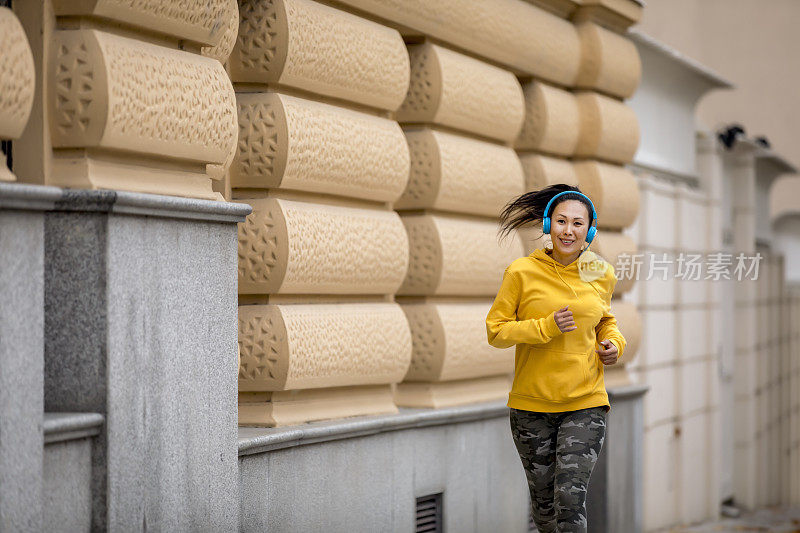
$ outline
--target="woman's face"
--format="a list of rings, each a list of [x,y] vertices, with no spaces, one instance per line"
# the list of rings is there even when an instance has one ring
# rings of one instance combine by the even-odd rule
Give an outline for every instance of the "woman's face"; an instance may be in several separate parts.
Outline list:
[[[568,256],[580,251],[585,241],[591,221],[587,207],[581,202],[577,200],[565,200],[556,206],[551,217],[551,229],[550,234],[554,248],[561,256]]]

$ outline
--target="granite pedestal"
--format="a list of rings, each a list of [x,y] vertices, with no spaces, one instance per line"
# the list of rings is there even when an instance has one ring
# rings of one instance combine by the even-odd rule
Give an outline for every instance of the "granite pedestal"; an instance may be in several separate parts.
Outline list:
[[[41,509],[42,489],[40,481],[42,476],[43,357],[44,227],[45,213],[60,195],[59,189],[0,183],[0,531],[40,531],[42,526]]]
[[[237,429],[237,224],[251,211],[248,205],[119,192],[62,190],[44,220],[44,409],[49,412],[88,412],[102,415],[106,422],[92,442],[91,459],[92,529],[115,531],[234,531],[238,528],[236,435]]]

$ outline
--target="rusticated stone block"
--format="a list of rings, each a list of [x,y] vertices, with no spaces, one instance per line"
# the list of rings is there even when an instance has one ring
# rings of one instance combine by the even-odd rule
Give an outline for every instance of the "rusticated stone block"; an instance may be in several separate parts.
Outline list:
[[[216,59],[222,63],[225,63],[233,50],[238,35],[239,23],[239,10],[237,0],[227,0],[227,6],[225,28],[218,43],[214,46],[204,47],[201,50],[202,55]]]
[[[213,46],[219,44],[226,30],[229,14],[229,0],[53,0],[53,10],[57,16],[92,16],[102,19],[115,21],[207,45]]]
[[[393,201],[402,193],[409,176],[409,153],[405,138],[399,125],[394,121],[329,105],[275,93],[239,93],[237,97],[239,120],[239,137],[238,150],[231,169],[232,187],[237,188],[283,188],[348,196],[380,201]]]
[[[397,118],[400,122],[417,123],[432,123],[450,127],[506,142],[514,139],[518,134],[524,115],[524,105],[522,91],[518,81],[512,73],[442,47],[428,43],[408,47],[411,60],[411,79],[407,97],[397,112]]]
[[[532,81],[525,85],[524,89],[525,105],[525,117],[522,128],[515,142],[515,147],[519,150],[532,150],[565,156],[571,155],[574,151],[577,143],[580,126],[580,114],[575,96],[570,92],[547,85],[537,81]]]
[[[637,248],[636,244],[632,238],[620,232],[605,230],[601,230],[597,234],[591,245],[591,249],[595,251],[609,263],[615,266],[617,265],[621,254],[633,254],[637,253]],[[618,280],[615,288],[614,295],[620,295],[626,293],[633,287],[635,280],[626,276],[621,280],[618,273]]]
[[[633,95],[641,79],[641,62],[635,45],[627,38],[590,22],[586,22],[577,26],[578,32],[581,42],[581,65],[575,85],[580,88],[592,89],[614,96],[625,99]]]
[[[642,321],[635,304],[631,302],[622,301],[615,298],[611,302],[611,311],[616,317],[619,329],[626,341],[626,346],[624,354],[620,361],[627,366],[633,362],[640,346],[642,337]]]
[[[211,179],[222,179],[232,160],[237,131],[235,93],[222,64],[215,59],[93,30],[55,31],[50,55],[49,124],[54,154],[52,171],[46,178],[48,184],[73,188],[112,189],[222,200],[222,196],[212,190]]]
[[[413,344],[411,363],[403,381],[443,381],[513,373],[514,369],[514,350],[498,350],[488,345],[485,338],[485,318],[492,303],[410,303],[401,305],[410,325]]]
[[[579,139],[574,156],[579,157],[596,158],[622,164],[630,162],[635,154],[639,143],[639,129],[637,117],[633,110],[620,101],[596,93],[586,92],[576,94],[581,118]]]
[[[241,201],[252,204],[253,212],[239,227],[239,294],[394,294],[400,285],[406,272],[409,257],[408,238],[398,215],[392,211],[334,206],[268,198]]]
[[[516,236],[510,237],[501,244],[498,239],[496,222],[492,222],[440,215],[405,215],[403,221],[409,238],[410,254],[408,272],[398,293],[404,295],[447,295],[494,296],[499,289],[504,269],[515,259],[525,254],[521,242]]]
[[[408,88],[409,76],[409,59],[402,39],[397,31],[342,11],[308,0],[240,0],[240,22],[239,35],[229,64],[233,82],[275,83],[393,111],[402,103]]]
[[[0,7],[0,139],[17,139],[22,133],[27,123],[32,106],[35,82],[35,74],[32,53],[24,31],[16,16],[8,8]],[[0,181],[15,181],[15,177],[6,167],[5,161],[0,161]]]
[[[597,212],[599,226],[603,228],[622,229],[632,224],[638,216],[640,205],[640,198],[638,186],[632,173],[623,167],[592,161],[584,161],[573,164],[578,177],[580,189],[591,198]]]
[[[395,402],[398,406],[428,408],[443,408],[479,402],[493,401],[507,398],[511,385],[511,378],[503,375],[470,379],[439,382],[405,382],[398,384],[395,395]]]
[[[346,4],[402,26],[433,37],[510,67],[514,70],[567,86],[571,86],[578,71],[580,48],[576,30],[571,23],[534,5],[517,0],[403,0],[340,0]]]
[[[347,417],[397,413],[398,409],[395,404],[391,385],[376,385],[252,393],[239,393],[238,416],[239,426],[273,427],[297,425],[318,420],[333,419]]]
[[[497,217],[504,205],[514,196],[522,193],[524,180],[519,160],[515,152],[510,148],[455,135],[426,129],[413,129],[405,131],[411,158],[411,173],[404,193],[395,204],[395,209],[414,209],[429,208]]]
[[[411,335],[405,316],[399,305],[392,303],[369,303],[363,304],[253,305],[239,307],[239,391],[273,391],[343,386],[393,383],[401,381],[409,366],[412,346]]]
[[[228,76],[218,61],[195,54],[166,48],[94,30],[56,31],[52,50],[50,102],[50,130],[54,148],[104,148],[206,163],[223,163],[236,140],[237,128],[235,95]]]
[[[578,179],[572,162],[562,159],[535,154],[522,154],[520,158],[526,182],[526,191],[530,191],[539,190],[553,184],[563,183],[574,186],[578,186]]]
[[[0,138],[7,139],[18,138],[27,124],[33,101],[33,94],[35,86],[35,77],[32,53],[25,32],[14,13],[7,8],[0,7]]]

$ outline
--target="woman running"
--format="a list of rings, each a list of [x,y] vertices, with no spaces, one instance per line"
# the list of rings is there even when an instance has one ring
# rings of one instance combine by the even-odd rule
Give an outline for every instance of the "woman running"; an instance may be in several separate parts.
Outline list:
[[[540,533],[587,531],[585,500],[588,482],[604,441],[607,415],[610,405],[604,382],[604,365],[613,365],[624,352],[626,342],[609,307],[616,280],[612,266],[587,249],[596,234],[597,216],[591,200],[575,187],[559,184],[519,196],[508,204],[501,215],[501,236],[541,220],[543,233],[551,236],[552,248],[539,248],[528,256],[515,260],[505,271],[502,284],[486,320],[489,344],[498,348],[516,347],[514,380],[508,403],[512,436],[524,467],[531,495],[532,516]]]

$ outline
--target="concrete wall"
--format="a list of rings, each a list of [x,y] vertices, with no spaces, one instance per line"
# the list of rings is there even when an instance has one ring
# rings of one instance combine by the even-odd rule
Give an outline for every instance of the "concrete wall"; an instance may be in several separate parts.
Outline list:
[[[642,19],[636,29],[664,42],[688,56],[701,62],[733,82],[736,90],[716,92],[703,99],[698,106],[698,119],[707,127],[713,129],[732,122],[742,123],[750,136],[767,135],[773,148],[796,166],[800,166],[800,149],[795,141],[795,126],[800,120],[800,109],[790,104],[797,97],[795,88],[800,82],[800,67],[794,59],[794,52],[800,44],[794,23],[800,15],[800,6],[792,0],[771,0],[767,3],[760,0],[653,0],[648,3]]]

